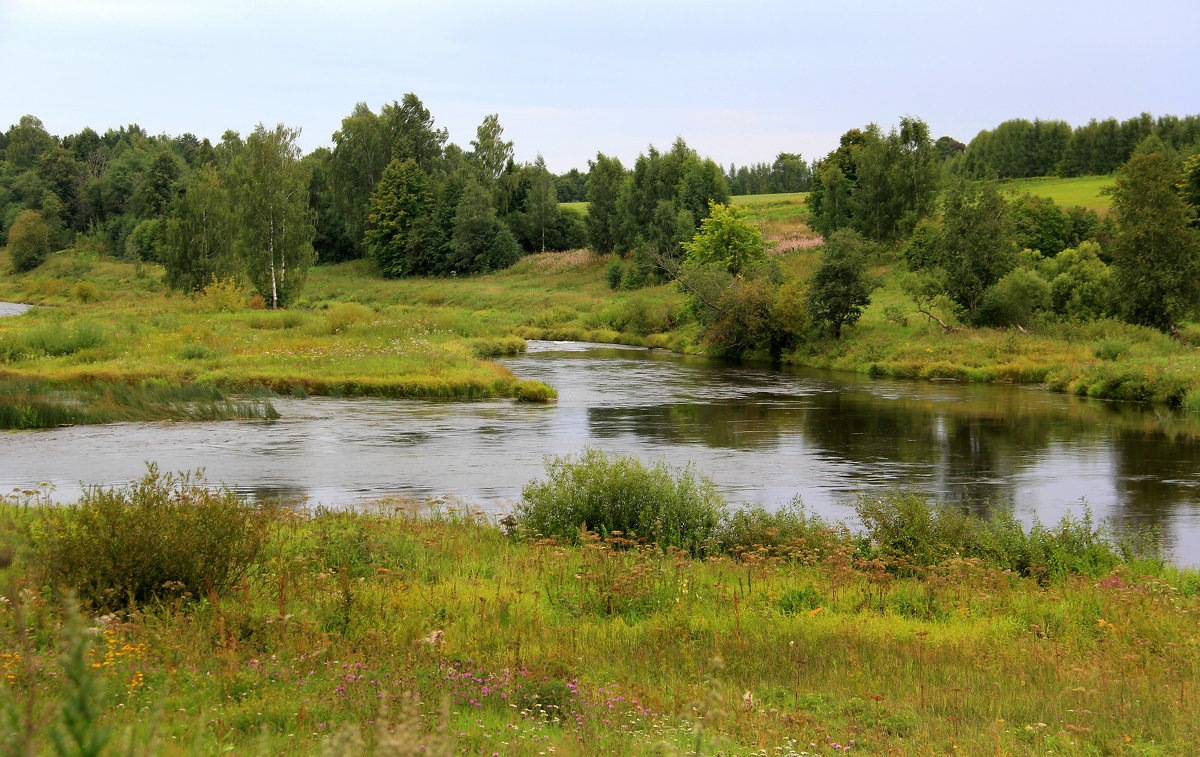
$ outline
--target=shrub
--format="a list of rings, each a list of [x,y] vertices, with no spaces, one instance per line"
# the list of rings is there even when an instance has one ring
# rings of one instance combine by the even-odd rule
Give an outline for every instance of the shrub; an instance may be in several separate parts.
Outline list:
[[[741,508],[727,512],[722,519],[718,541],[721,551],[732,553],[763,549],[773,554],[791,553],[799,550],[810,553],[823,553],[840,541],[847,540],[848,533],[843,526],[834,527],[818,515],[807,510],[797,496],[791,502],[776,510],[770,511],[760,505]]]
[[[265,514],[229,490],[210,490],[200,474],[161,474],[153,463],[143,478],[119,488],[89,487],[76,505],[54,510],[36,557],[46,577],[56,585],[74,590],[95,608],[112,608],[175,596],[199,596],[211,591],[221,591],[236,583],[253,563],[265,538]]]
[[[23,210],[17,217],[8,231],[7,244],[12,265],[18,273],[34,269],[43,263],[49,254],[49,230],[40,212],[33,210]]]
[[[349,302],[335,304],[329,308],[326,314],[327,330],[329,334],[338,334],[353,325],[373,315],[374,311],[367,307],[358,303]]]
[[[619,256],[613,254],[605,270],[605,279],[610,289],[617,290],[621,288],[621,284],[625,274],[625,268]]]
[[[80,303],[89,303],[97,301],[100,297],[100,292],[94,283],[86,281],[81,281],[72,286],[71,291],[72,297]]]
[[[1096,344],[1093,352],[1096,357],[1102,360],[1111,361],[1115,361],[1128,354],[1130,348],[1130,344],[1124,340],[1114,339],[1105,339]]]
[[[577,456],[559,456],[546,460],[547,478],[527,483],[513,514],[516,525],[527,533],[576,541],[583,527],[604,535],[618,530],[628,537],[643,537],[663,547],[675,546],[696,554],[705,553],[715,542],[726,503],[711,481],[695,473],[692,467],[675,468],[662,463],[647,465],[634,458],[586,449]]]
[[[247,302],[248,292],[235,278],[231,277],[222,279],[214,275],[209,284],[195,294],[195,301],[199,309],[206,312],[234,312],[242,310]]]

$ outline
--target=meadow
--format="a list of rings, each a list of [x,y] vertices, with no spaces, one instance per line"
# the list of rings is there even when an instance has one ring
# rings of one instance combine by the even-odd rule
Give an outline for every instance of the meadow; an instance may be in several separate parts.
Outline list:
[[[55,739],[79,753],[163,754],[804,755],[858,754],[1169,755],[1188,753],[1198,739],[1200,576],[1167,567],[1132,536],[1115,534],[1085,518],[1025,530],[1004,519],[988,523],[900,492],[860,503],[858,524],[825,523],[796,504],[775,514],[714,504],[704,540],[681,549],[677,530],[648,539],[619,529],[547,534],[529,530],[531,506],[566,511],[570,476],[550,472],[528,507],[497,523],[457,502],[391,500],[357,511],[302,512],[250,505],[192,478],[150,473],[124,490],[94,490],[74,508],[47,507],[36,490],[10,496],[1,510],[0,711],[10,735],[6,754],[46,753]],[[661,490],[682,482],[635,466],[631,476],[584,458],[566,464],[594,466],[583,487],[618,487],[635,497],[664,496],[663,523],[684,503]],[[146,559],[122,564],[119,556],[136,544]],[[66,586],[75,588],[86,612],[76,615]]]

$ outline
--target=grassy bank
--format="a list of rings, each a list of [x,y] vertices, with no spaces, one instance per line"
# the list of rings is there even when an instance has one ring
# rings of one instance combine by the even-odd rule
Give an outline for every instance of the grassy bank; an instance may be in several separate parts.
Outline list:
[[[524,343],[488,318],[420,303],[368,306],[355,302],[319,301],[281,313],[246,309],[246,292],[216,285],[198,297],[184,297],[161,286],[158,267],[122,263],[76,251],[62,252],[31,274],[7,277],[0,287],[0,298],[48,305],[18,316],[0,319],[0,377],[56,388],[155,382],[236,393],[267,391],[279,394],[451,398],[502,397],[542,399],[554,396],[552,390],[535,382],[523,382],[491,358],[524,350]]]
[[[1166,755],[1187,753],[1200,737],[1196,621],[1200,606],[1200,578],[1149,562],[1126,562],[1089,522],[1075,520],[1024,536],[937,508],[912,521],[913,498],[900,495],[859,503],[863,521],[849,530],[796,512],[782,516],[731,513],[711,524],[719,538],[703,558],[645,543],[628,533],[519,538],[445,503],[383,502],[367,511],[302,514],[254,509],[223,494],[197,495],[190,483],[154,475],[130,494],[98,496],[67,510],[11,500],[0,512],[6,568],[0,570],[0,659],[12,745],[45,747],[71,711],[81,741],[103,733],[133,754],[447,754],[513,755],[558,754],[985,754]],[[189,555],[211,555],[207,540],[254,547],[227,554],[241,569],[217,583],[169,571]],[[74,633],[51,577],[83,589],[90,609]],[[143,539],[145,559],[123,569],[92,546]],[[954,538],[1008,534],[1006,545],[960,557]],[[134,570],[149,599],[122,601],[123,571]],[[1041,561],[1021,567],[1004,559],[1037,542]],[[899,515],[914,527],[896,531]]]

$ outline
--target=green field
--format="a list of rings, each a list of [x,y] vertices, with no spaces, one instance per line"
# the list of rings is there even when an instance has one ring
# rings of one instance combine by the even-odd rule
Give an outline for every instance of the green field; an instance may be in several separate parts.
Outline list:
[[[1001,183],[1003,189],[1016,193],[1030,193],[1034,195],[1050,198],[1063,207],[1079,206],[1099,212],[1105,212],[1109,207],[1110,199],[1101,193],[1104,188],[1112,185],[1114,180],[1113,176],[1089,176],[1073,178],[1045,177],[1009,180]]]

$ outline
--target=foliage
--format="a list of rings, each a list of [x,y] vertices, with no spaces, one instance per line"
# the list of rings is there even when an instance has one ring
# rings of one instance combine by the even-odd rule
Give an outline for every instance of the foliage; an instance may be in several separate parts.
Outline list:
[[[619,244],[621,232],[621,223],[618,203],[625,177],[625,171],[619,159],[598,153],[595,161],[589,161],[590,170],[588,175],[587,186],[588,214],[586,219],[589,244],[596,253],[603,254],[614,252]]]
[[[527,483],[512,515],[516,524],[524,533],[575,541],[584,527],[601,535],[616,534],[632,539],[643,538],[664,548],[671,546],[699,555],[712,547],[726,503],[712,483],[689,467],[678,469],[662,463],[647,465],[634,458],[610,455],[595,449],[586,449],[577,456],[563,456],[546,459],[547,478]]]
[[[467,183],[455,214],[451,246],[453,270],[460,273],[479,273],[504,269],[512,265],[520,258],[521,252],[519,245],[509,229],[497,217],[488,192],[482,185],[472,180]]]
[[[317,259],[311,243],[315,232],[308,204],[309,171],[299,160],[299,148],[294,144],[300,132],[280,124],[268,131],[261,123],[247,139],[244,148],[233,163],[235,216],[237,220],[235,247],[248,278],[272,309],[284,308],[300,295],[309,266]]]
[[[24,210],[17,216],[8,231],[7,247],[13,267],[18,273],[34,269],[44,262],[49,253],[48,228],[39,211],[33,210]]]
[[[894,128],[885,135],[874,123],[863,130],[852,130],[843,135],[839,148],[825,158],[817,172],[810,201],[814,228],[826,235],[848,226],[873,240],[888,241],[908,235],[919,221],[933,213],[935,196],[940,184],[941,171],[927,125],[919,119],[904,117],[898,129]]]
[[[212,490],[199,474],[162,474],[152,463],[144,477],[121,488],[90,487],[75,506],[63,508],[60,517],[46,521],[46,535],[37,553],[37,563],[53,585],[69,588],[96,608],[117,608],[169,597],[201,597],[227,590],[254,564],[265,537],[265,514],[228,490]]]
[[[161,260],[166,271],[166,283],[172,287],[188,292],[200,289],[215,279],[230,277],[241,269],[234,257],[232,246],[235,233],[232,208],[228,190],[216,169],[210,165],[194,172],[182,196],[178,198],[167,226]]]
[[[163,249],[165,242],[166,222],[158,218],[152,218],[141,221],[126,238],[126,250],[129,257],[134,260],[160,262],[163,257]]]
[[[1020,267],[1006,274],[985,292],[979,304],[977,319],[979,323],[992,326],[1014,326],[1027,327],[1032,325],[1037,317],[1051,308],[1051,285],[1034,270],[1027,267]]]
[[[937,264],[945,274],[944,282],[948,296],[963,309],[971,322],[982,323],[981,306],[985,293],[1014,267],[1017,261],[1007,204],[994,185],[959,183],[951,187],[946,196],[940,237],[936,249]]]
[[[364,249],[382,275],[389,278],[425,272],[413,265],[414,249],[428,241],[412,231],[421,218],[429,212],[431,201],[428,189],[428,178],[412,158],[403,161],[393,160],[385,169],[379,184],[370,200],[370,208],[364,238]]]
[[[746,267],[765,259],[765,245],[759,228],[747,219],[735,205],[721,205],[713,203],[709,207],[709,215],[700,222],[700,227],[693,238],[683,245],[690,261],[698,265],[718,264],[736,276]]]
[[[1121,170],[1111,191],[1117,230],[1112,246],[1112,266],[1121,313],[1128,321],[1170,332],[1200,303],[1200,230],[1189,228],[1190,217],[1187,206],[1175,189],[1180,177],[1176,165],[1166,156],[1162,142],[1151,136],[1142,144]]]
[[[844,228],[826,237],[819,262],[808,287],[806,306],[813,323],[830,334],[835,339],[840,339],[843,327],[853,325],[861,316],[863,310],[870,302],[870,294],[878,285],[869,279],[866,268],[871,246],[858,233]]]
[[[1086,320],[1098,319],[1115,313],[1114,286],[1110,267],[1100,259],[1101,250],[1098,244],[1089,241],[1081,243],[1078,247],[1064,250],[1054,257],[1051,284],[1051,304],[1053,311],[1065,317]]]

